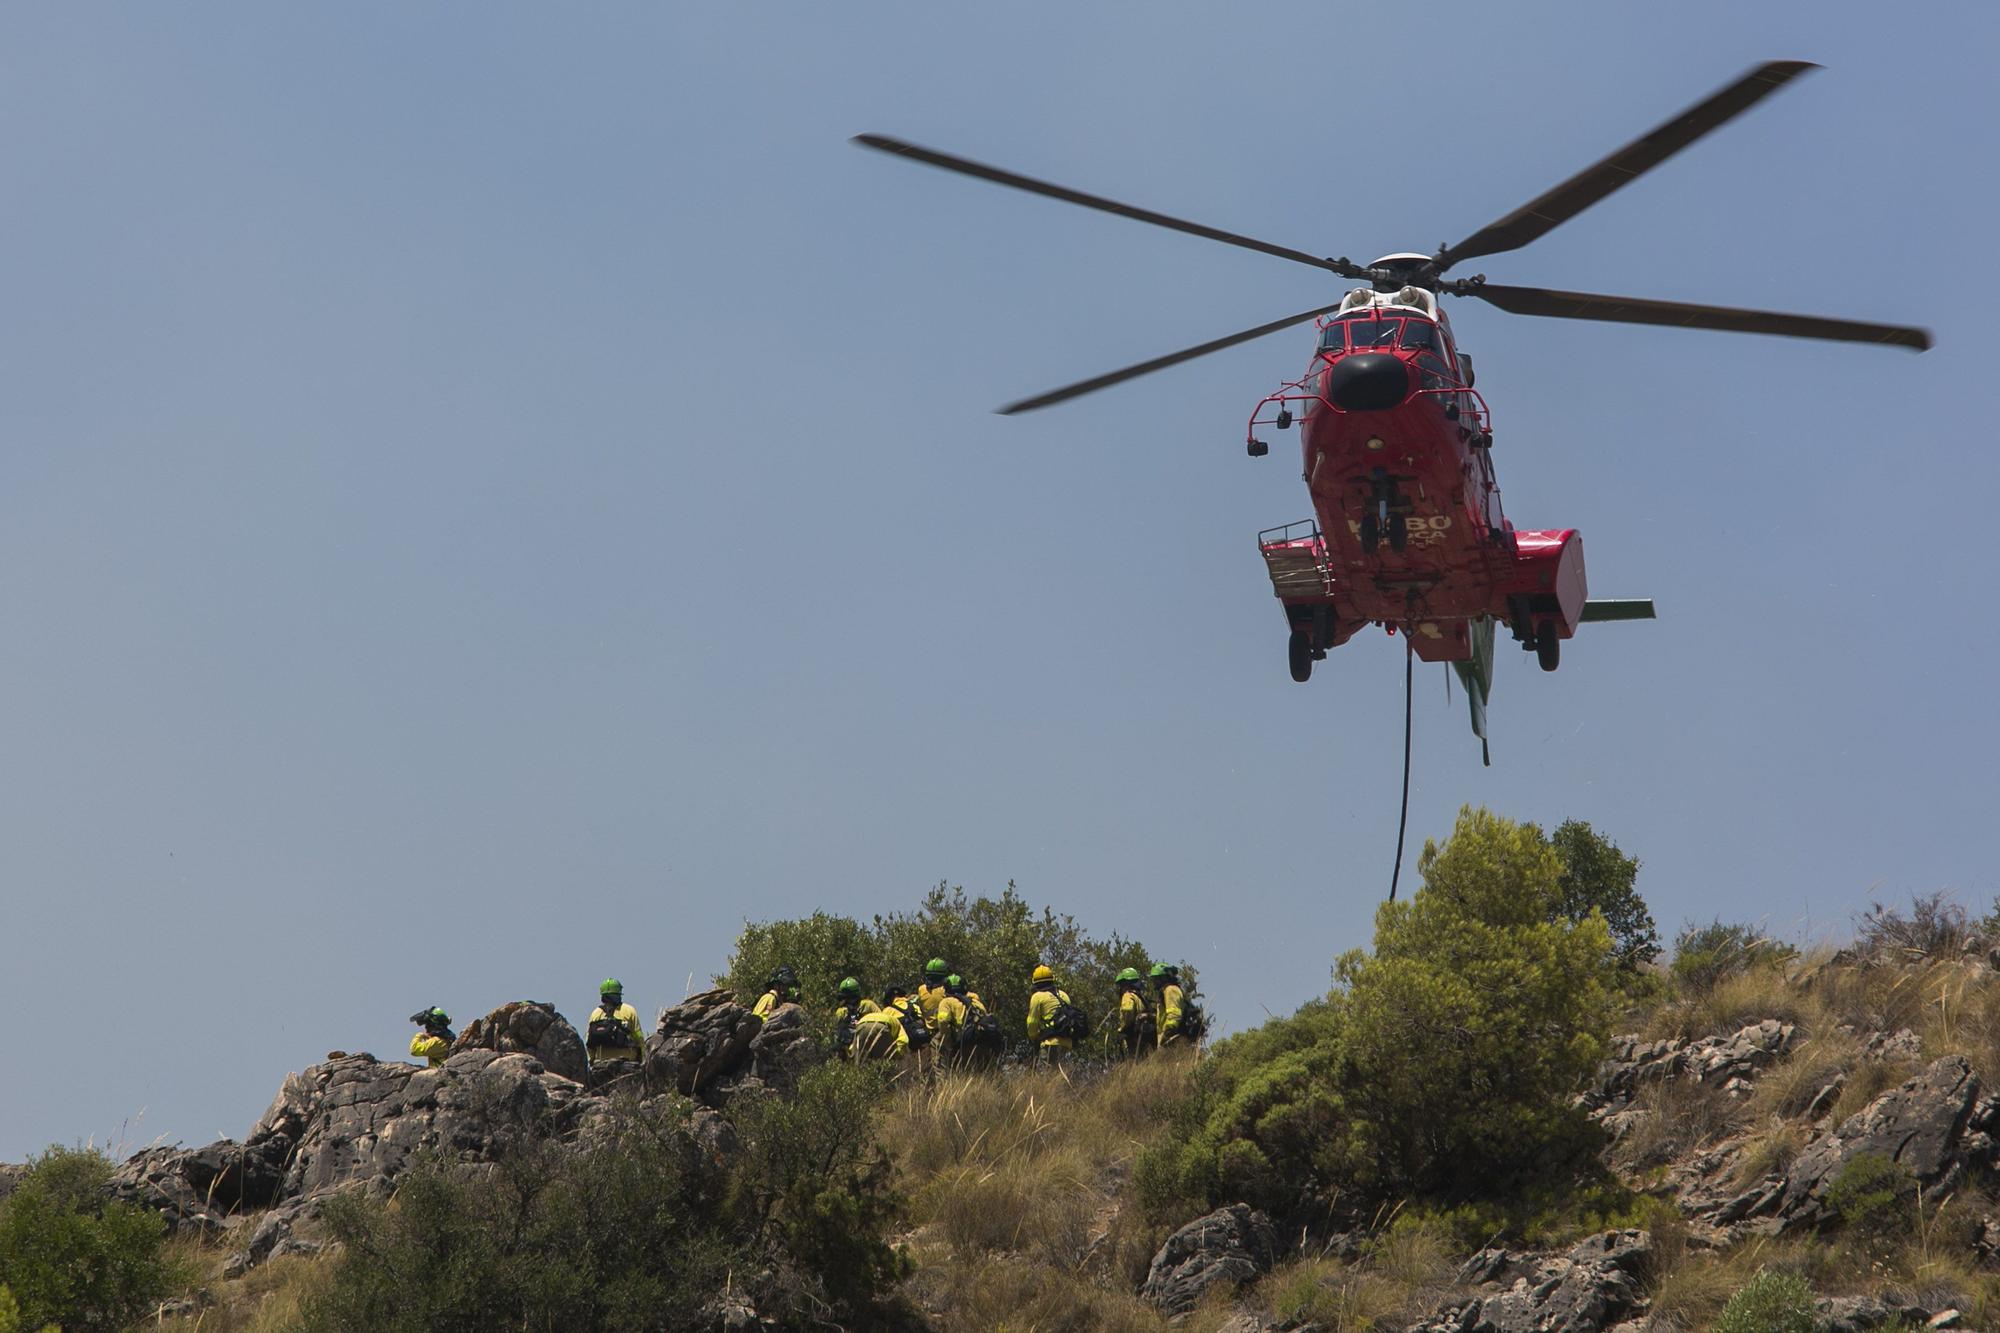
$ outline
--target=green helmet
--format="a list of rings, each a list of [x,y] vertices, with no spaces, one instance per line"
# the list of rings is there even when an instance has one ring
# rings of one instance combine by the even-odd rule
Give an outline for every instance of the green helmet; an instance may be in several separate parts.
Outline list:
[[[947,976],[944,983],[947,991],[961,991],[965,989],[965,982],[961,975],[954,973]]]
[[[1141,980],[1141,976],[1137,969],[1132,967],[1126,967],[1119,972],[1115,979],[1119,984],[1129,983],[1138,984]]]
[[[947,963],[941,958],[933,958],[924,967],[924,973],[927,978],[942,979],[948,974],[949,970]]]
[[[600,996],[616,993],[622,994],[623,989],[622,982],[615,978],[607,978],[600,984]]]
[[[843,996],[860,997],[862,989],[858,979],[850,976],[842,979],[837,986],[837,992]]]
[[[1149,974],[1152,979],[1156,980],[1177,978],[1178,972],[1177,967],[1164,963],[1155,963],[1151,968]]]
[[[449,1016],[442,1008],[434,1007],[428,1011],[428,1018],[434,1023],[441,1026],[448,1026],[450,1022]]]

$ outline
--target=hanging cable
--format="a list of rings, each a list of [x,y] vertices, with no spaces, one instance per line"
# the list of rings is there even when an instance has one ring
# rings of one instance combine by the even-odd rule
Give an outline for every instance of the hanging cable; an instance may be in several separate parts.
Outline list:
[[[1399,881],[1401,861],[1404,849],[1409,802],[1413,700],[1414,640],[1406,632],[1406,675],[1405,688],[1406,700],[1401,809],[1394,867],[1389,900],[1395,901]]]

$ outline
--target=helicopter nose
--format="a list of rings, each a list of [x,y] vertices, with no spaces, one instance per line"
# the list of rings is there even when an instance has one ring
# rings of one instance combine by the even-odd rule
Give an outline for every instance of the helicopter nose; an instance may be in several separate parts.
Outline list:
[[[1329,370],[1326,382],[1327,393],[1336,406],[1349,411],[1383,410],[1399,406],[1410,390],[1409,377],[1404,363],[1393,355],[1382,353],[1355,353],[1340,359]]]

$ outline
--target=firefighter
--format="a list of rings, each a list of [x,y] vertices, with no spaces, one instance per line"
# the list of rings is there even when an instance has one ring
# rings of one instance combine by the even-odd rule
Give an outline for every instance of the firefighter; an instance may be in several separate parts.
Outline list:
[[[882,1003],[872,1011],[858,1017],[854,1027],[853,1057],[856,1061],[875,1060],[901,1060],[907,1057],[910,1046],[910,1035],[904,1024],[907,1002],[903,988],[892,984],[884,990]]]
[[[1187,1045],[1183,1028],[1185,997],[1176,966],[1157,962],[1150,968],[1150,977],[1157,994],[1156,1021],[1159,1049],[1182,1048]]]
[[[760,997],[753,1008],[753,1013],[760,1019],[768,1019],[772,1011],[782,1003],[799,1003],[800,991],[795,973],[789,964],[780,964],[769,976],[765,993]]]
[[[952,973],[945,981],[946,998],[939,1006],[939,1026],[942,1031],[949,1024],[952,1036],[949,1052],[952,1063],[959,1068],[977,1070],[990,1068],[997,1063],[1005,1045],[1004,1035],[976,992],[971,992],[961,976]]]
[[[851,1058],[858,1020],[865,1015],[878,1012],[881,1006],[864,995],[858,979],[847,976],[839,982],[835,991],[833,1016],[835,1053],[842,1058]]]
[[[644,1038],[636,1008],[623,1002],[622,983],[615,978],[608,978],[600,984],[600,1004],[591,1012],[586,1034],[587,1055],[593,1068],[615,1060],[644,1062]]]
[[[1076,1039],[1084,1034],[1076,1030],[1081,1013],[1071,1003],[1067,993],[1056,986],[1053,970],[1044,964],[1038,964],[1031,975],[1031,992],[1026,1019],[1027,1037],[1036,1050],[1037,1058],[1052,1065],[1059,1065],[1067,1054],[1073,1051]],[[1082,1024],[1087,1032],[1087,1019]]]
[[[946,983],[950,970],[943,958],[933,958],[924,965],[922,981],[917,990],[916,1001],[927,1022],[934,1022],[941,1002],[947,994]]]
[[[1145,982],[1136,968],[1126,967],[1118,973],[1116,980],[1119,996],[1117,1015],[1117,1031],[1126,1058],[1138,1059],[1150,1054],[1157,1042],[1156,1024],[1144,992]]]
[[[450,1027],[450,1018],[442,1008],[434,1007],[417,1011],[409,1020],[421,1028],[411,1039],[409,1050],[412,1057],[426,1060],[428,1067],[435,1068],[443,1064],[448,1056],[455,1036]]]

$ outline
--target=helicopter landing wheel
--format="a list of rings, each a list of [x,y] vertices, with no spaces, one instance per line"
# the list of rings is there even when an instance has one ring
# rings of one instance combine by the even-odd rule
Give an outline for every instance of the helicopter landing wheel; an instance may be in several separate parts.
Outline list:
[[[1291,677],[1295,682],[1304,683],[1310,679],[1315,656],[1310,635],[1302,630],[1293,630],[1288,641],[1288,657]]]
[[[1539,665],[1546,672],[1553,672],[1558,668],[1560,657],[1560,640],[1555,625],[1551,622],[1545,622],[1538,627],[1535,640],[1535,649]]]
[[[1395,513],[1390,516],[1387,535],[1391,550],[1399,553],[1403,552],[1407,545],[1408,532],[1407,517],[1401,513]]]
[[[1363,515],[1359,527],[1359,540],[1364,555],[1372,555],[1376,551],[1380,538],[1380,529],[1375,515],[1372,509]]]

